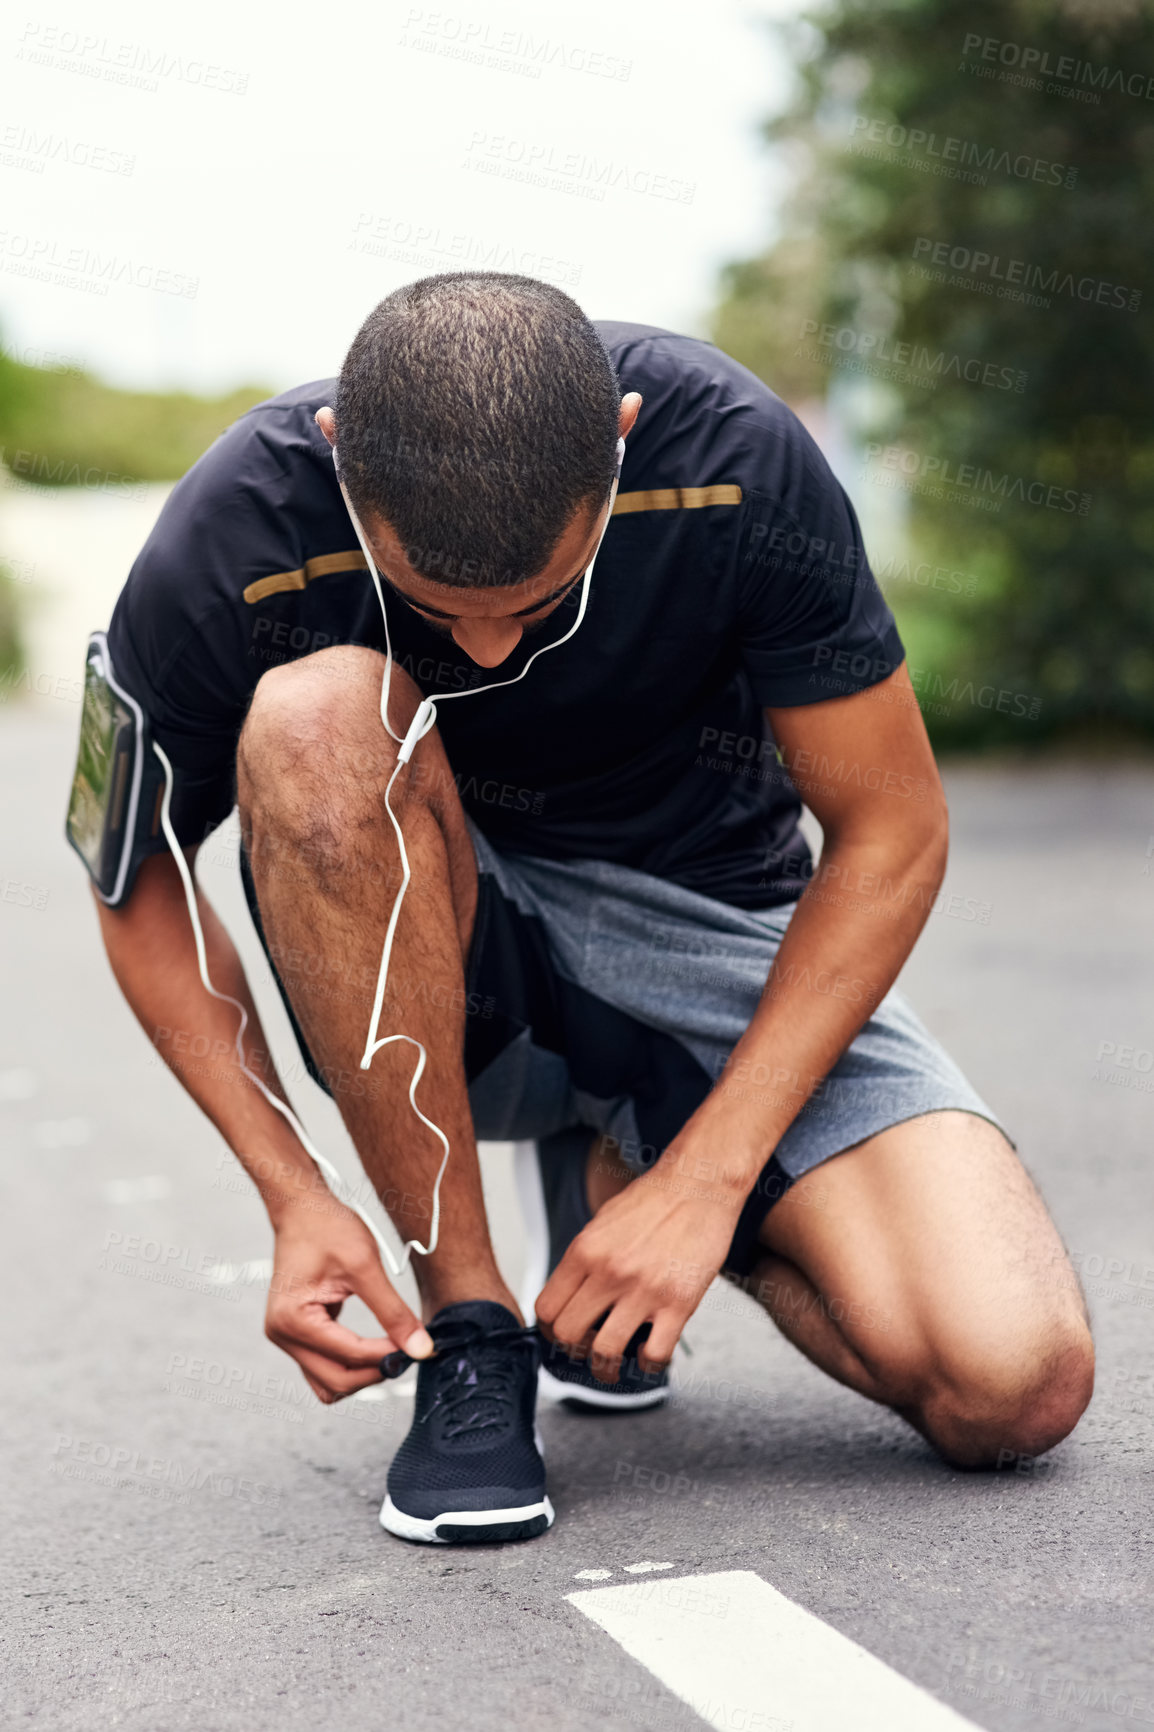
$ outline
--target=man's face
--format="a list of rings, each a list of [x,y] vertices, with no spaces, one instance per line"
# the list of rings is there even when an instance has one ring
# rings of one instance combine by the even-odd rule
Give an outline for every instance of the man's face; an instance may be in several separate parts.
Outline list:
[[[567,598],[574,599],[599,542],[609,508],[608,498],[599,505],[580,506],[565,528],[548,563],[535,576],[515,585],[493,588],[470,588],[444,584],[418,574],[406,559],[404,549],[385,519],[369,511],[362,520],[364,532],[381,574],[390,588],[433,629],[448,635],[473,662],[484,668],[496,668],[515,650],[523,635],[544,623]]]

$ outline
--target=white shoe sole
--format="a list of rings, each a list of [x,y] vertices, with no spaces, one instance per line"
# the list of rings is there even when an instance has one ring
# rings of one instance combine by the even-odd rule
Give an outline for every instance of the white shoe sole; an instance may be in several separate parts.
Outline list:
[[[395,1536],[412,1542],[429,1544],[492,1543],[535,1537],[553,1525],[554,1511],[548,1496],[538,1502],[520,1507],[483,1511],[444,1512],[433,1518],[417,1518],[400,1510],[387,1495],[379,1516],[381,1527]]]
[[[538,1396],[552,1402],[568,1402],[601,1410],[630,1411],[655,1407],[665,1402],[670,1393],[668,1385],[625,1394],[573,1384],[558,1378],[542,1366],[538,1373]]]

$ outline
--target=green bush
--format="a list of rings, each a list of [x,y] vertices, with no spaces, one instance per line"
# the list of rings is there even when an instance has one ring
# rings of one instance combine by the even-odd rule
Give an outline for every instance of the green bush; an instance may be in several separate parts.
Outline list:
[[[27,481],[48,485],[78,484],[93,471],[112,481],[165,481],[179,478],[221,432],[250,407],[271,394],[266,388],[247,385],[220,397],[207,398],[185,393],[150,393],[119,390],[78,369],[29,366],[0,351],[0,441],[5,465]]]
[[[21,618],[18,589],[8,568],[0,560],[0,702],[3,695],[24,671],[25,663],[21,629]]]
[[[787,32],[800,71],[795,99],[765,134],[794,163],[794,188],[778,234],[764,254],[728,269],[713,338],[792,402],[832,393],[857,419],[858,438],[881,446],[873,471],[908,494],[911,547],[974,577],[971,595],[889,593],[914,659],[925,657],[926,696],[958,679],[1030,696],[1039,709],[1032,723],[969,703],[924,704],[936,741],[954,745],[1154,735],[1154,332],[1151,327],[1149,226],[1154,190],[1154,9],[1135,0],[837,0]]]

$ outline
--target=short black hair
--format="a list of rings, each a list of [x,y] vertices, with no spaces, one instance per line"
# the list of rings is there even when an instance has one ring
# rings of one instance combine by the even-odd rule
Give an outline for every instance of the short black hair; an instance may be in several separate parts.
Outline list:
[[[335,407],[339,469],[358,514],[379,512],[396,533],[415,572],[455,587],[497,587],[518,583],[542,571],[578,507],[593,509],[607,497],[615,469],[621,391],[611,360],[593,325],[572,298],[550,284],[522,276],[480,271],[429,276],[397,290],[378,304],[361,327],[342,366]]]

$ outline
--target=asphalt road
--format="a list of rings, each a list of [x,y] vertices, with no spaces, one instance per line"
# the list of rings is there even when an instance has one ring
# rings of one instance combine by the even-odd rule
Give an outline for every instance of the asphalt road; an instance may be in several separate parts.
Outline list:
[[[146,1732],[339,1728],[688,1728],[705,1723],[565,1598],[590,1582],[625,1583],[635,1562],[666,1564],[676,1577],[749,1570],[979,1725],[1008,1731],[1064,1723],[1095,1729],[1154,1720],[1150,1449],[1154,1402],[1154,1054],[1154,770],[1148,767],[955,768],[949,776],[955,843],[946,894],[903,978],[916,1004],[1013,1130],[1085,1277],[1100,1350],[1099,1393],[1075,1435],[1031,1472],[971,1476],[948,1470],[899,1422],[809,1368],[740,1295],[712,1294],[697,1317],[677,1399],[661,1412],[596,1420],[543,1412],[556,1528],[534,1544],[480,1551],[405,1548],[376,1525],[385,1472],[412,1410],[403,1390],[323,1411],[260,1331],[271,1239],[263,1213],[214,1133],[158,1064],[116,991],[101,951],[81,868],[59,835],[77,717],[65,700],[59,716],[0,710],[6,820],[0,851],[0,1137],[3,1147],[5,1477],[2,1725],[52,1728],[126,1727]],[[521,1254],[507,1147],[484,1155],[500,1254],[515,1281]],[[254,951],[227,840],[208,844],[207,884],[249,957]],[[348,1173],[353,1159],[329,1104],[304,1080],[294,1098]],[[288,1068],[294,1057],[278,1006],[268,1016]]]

